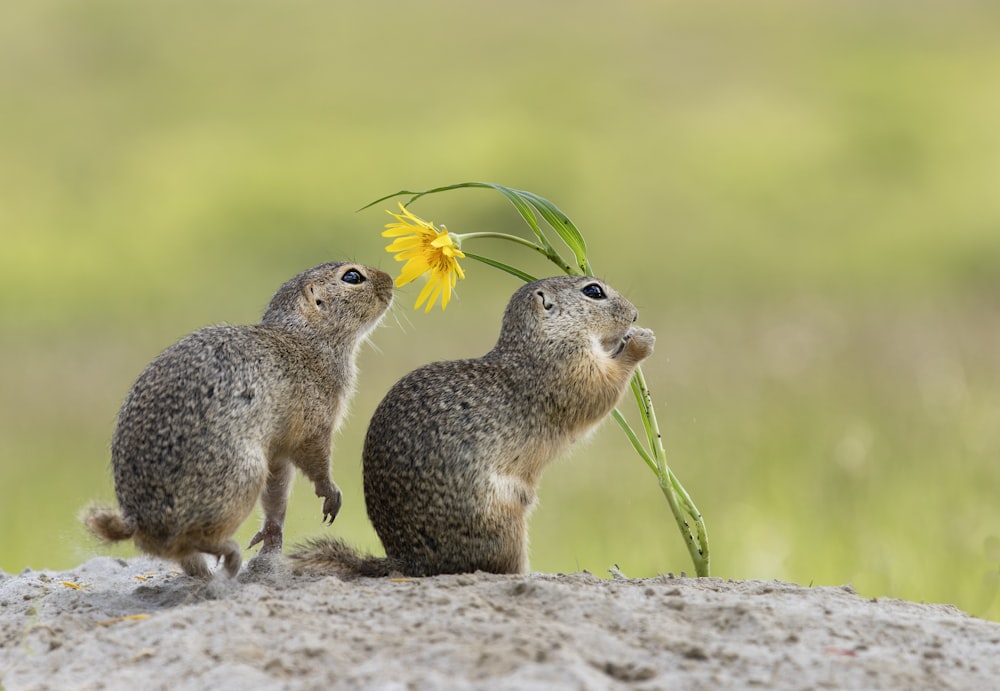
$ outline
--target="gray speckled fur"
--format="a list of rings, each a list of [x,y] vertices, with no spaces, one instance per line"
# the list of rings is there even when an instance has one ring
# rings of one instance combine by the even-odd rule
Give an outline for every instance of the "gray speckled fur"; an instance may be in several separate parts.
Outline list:
[[[149,553],[179,561],[186,572],[200,577],[209,573],[200,552],[224,557],[230,574],[238,570],[241,560],[238,546],[230,539],[260,497],[265,513],[264,525],[251,544],[262,541],[265,551],[279,551],[293,465],[301,469],[324,499],[324,516],[332,521],[340,507],[341,493],[330,477],[331,434],[339,423],[355,384],[355,352],[391,303],[391,278],[382,272],[355,264],[330,263],[305,271],[284,284],[273,297],[259,325],[209,327],[193,333],[167,349],[141,373],[122,405],[112,443],[112,464],[120,513],[95,507],[83,518],[93,532],[108,540],[133,538],[138,547]],[[344,274],[353,269],[367,278],[357,286],[343,281]]]
[[[625,390],[636,365],[653,351],[653,332],[632,327],[638,313],[630,302],[594,278],[567,276],[544,279],[517,289],[506,310],[498,344],[482,358],[433,363],[411,372],[392,387],[376,410],[367,433],[363,455],[365,496],[368,513],[387,553],[387,559],[353,555],[349,547],[334,539],[314,540],[293,556],[304,566],[375,575],[393,572],[414,575],[475,571],[518,573],[528,569],[526,524],[542,468],[609,413]],[[596,282],[608,297],[596,300],[586,297],[580,290]]]

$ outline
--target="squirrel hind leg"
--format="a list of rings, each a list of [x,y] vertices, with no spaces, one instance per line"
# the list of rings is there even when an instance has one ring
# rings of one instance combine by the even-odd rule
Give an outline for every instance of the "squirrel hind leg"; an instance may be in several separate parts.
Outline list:
[[[179,558],[178,561],[183,571],[188,575],[195,578],[206,579],[211,577],[211,572],[203,555],[208,554],[215,556],[221,561],[229,577],[235,577],[239,571],[242,563],[242,558],[239,545],[235,540],[229,540],[220,544],[211,546],[203,545],[193,548],[191,552]]]
[[[185,574],[194,578],[203,579],[207,580],[211,576],[211,572],[208,567],[204,557],[200,552],[194,552],[179,559],[179,563]]]
[[[222,546],[223,551],[220,556],[223,560],[224,566],[230,578],[235,578],[240,569],[242,559],[239,544],[234,540],[229,540]]]

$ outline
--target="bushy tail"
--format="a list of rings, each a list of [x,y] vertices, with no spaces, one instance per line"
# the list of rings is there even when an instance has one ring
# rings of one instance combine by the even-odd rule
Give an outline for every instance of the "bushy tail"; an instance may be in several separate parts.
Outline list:
[[[386,577],[400,572],[391,559],[362,553],[340,539],[328,536],[311,539],[296,546],[288,556],[293,562],[295,568],[308,573],[333,574],[344,576]]]
[[[100,539],[109,542],[116,542],[132,538],[135,532],[135,527],[122,516],[120,512],[110,507],[97,505],[86,508],[80,515],[80,519],[89,530],[93,534]]]

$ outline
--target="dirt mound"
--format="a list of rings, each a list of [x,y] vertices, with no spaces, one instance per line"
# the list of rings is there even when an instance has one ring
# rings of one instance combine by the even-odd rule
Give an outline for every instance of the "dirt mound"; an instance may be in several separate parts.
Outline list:
[[[476,574],[414,579],[319,579],[292,575],[283,564],[249,563],[236,582],[220,577],[201,585],[157,560],[95,558],[70,571],[0,575],[0,684],[4,689],[85,688],[255,689],[278,688],[447,688],[451,689],[654,688],[986,688],[1000,679],[1000,624],[975,619],[952,607],[860,598],[850,587],[802,587],[788,583],[664,577],[602,580],[590,574],[503,576]]]

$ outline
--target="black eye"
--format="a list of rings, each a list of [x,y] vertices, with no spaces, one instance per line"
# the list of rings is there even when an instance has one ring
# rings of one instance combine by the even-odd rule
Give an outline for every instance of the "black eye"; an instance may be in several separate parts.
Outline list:
[[[587,297],[596,300],[601,300],[606,298],[606,295],[602,288],[597,283],[591,283],[584,287],[581,292]]]
[[[354,285],[361,284],[367,280],[365,276],[358,271],[353,269],[346,271],[342,277],[342,281]]]

